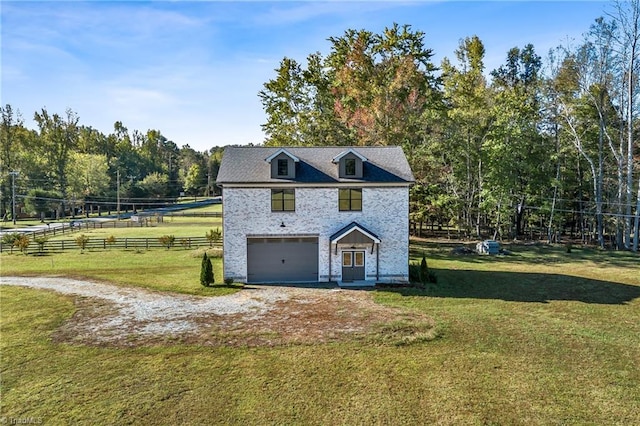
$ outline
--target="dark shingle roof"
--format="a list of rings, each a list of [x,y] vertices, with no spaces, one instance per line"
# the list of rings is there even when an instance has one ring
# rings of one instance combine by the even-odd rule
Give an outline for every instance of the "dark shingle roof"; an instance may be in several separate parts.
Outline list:
[[[217,183],[221,185],[232,183],[337,183],[341,182],[404,183],[413,183],[414,179],[412,172],[401,147],[395,146],[387,147],[284,147],[286,151],[300,159],[296,166],[296,179],[277,179],[271,178],[270,164],[264,160],[283,147],[225,147],[223,156],[217,178]],[[348,149],[356,151],[367,159],[363,164],[363,179],[346,179],[338,177],[338,165],[331,160]]]

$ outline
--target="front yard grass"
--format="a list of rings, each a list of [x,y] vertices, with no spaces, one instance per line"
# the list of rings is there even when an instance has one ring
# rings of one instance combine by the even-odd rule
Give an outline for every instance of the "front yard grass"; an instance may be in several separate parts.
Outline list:
[[[221,295],[233,293],[240,287],[223,286],[222,258],[211,258],[214,270],[215,285],[211,287],[200,286],[200,268],[204,249],[186,250],[180,247],[175,247],[169,250],[163,249],[141,250],[86,250],[82,252],[78,250],[40,255],[24,255],[17,252],[13,254],[4,253],[0,255],[0,270],[3,276],[20,275],[30,275],[63,276],[81,279],[90,279],[106,281],[119,285],[144,287],[152,290],[167,291],[197,295]]]
[[[442,334],[438,339],[402,346],[388,345],[368,339],[326,344],[250,348],[173,345],[131,348],[91,347],[52,343],[52,332],[75,312],[73,298],[46,291],[1,286],[0,347],[2,354],[2,398],[0,416],[7,419],[36,418],[47,424],[140,424],[378,424],[623,425],[640,424],[640,258],[633,254],[581,249],[566,254],[561,247],[508,247],[514,255],[502,257],[458,256],[450,254],[451,248],[441,243],[412,244],[414,260],[425,254],[439,281],[422,289],[409,288],[375,291],[375,300],[404,309],[419,311],[435,319]],[[150,286],[129,277],[141,263],[125,266],[128,272],[120,274],[115,265],[127,261],[114,251],[69,257],[1,256],[3,276],[9,259],[11,273],[49,274],[47,262],[69,263],[56,274],[78,273],[131,285]],[[154,250],[139,255],[125,252],[123,256],[140,257],[159,281],[174,282],[169,265],[179,269],[188,257],[169,258],[190,251]],[[193,257],[194,287],[198,287],[199,258]],[[14,259],[35,259],[42,264],[13,263]],[[99,260],[110,265],[99,271]]]

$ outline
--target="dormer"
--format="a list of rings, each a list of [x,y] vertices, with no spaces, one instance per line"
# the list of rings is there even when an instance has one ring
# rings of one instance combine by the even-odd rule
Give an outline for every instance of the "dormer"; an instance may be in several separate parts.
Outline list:
[[[284,149],[280,149],[264,160],[270,163],[271,174],[271,178],[278,179],[295,179],[295,172],[296,168],[295,165],[300,159]]]
[[[333,164],[338,164],[338,172],[339,178],[356,179],[361,179],[363,176],[363,163],[367,161],[366,158],[353,149],[349,149],[344,151],[332,159]]]

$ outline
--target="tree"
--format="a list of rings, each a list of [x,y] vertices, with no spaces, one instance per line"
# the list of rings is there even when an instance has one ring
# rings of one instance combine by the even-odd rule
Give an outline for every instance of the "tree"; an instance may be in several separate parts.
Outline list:
[[[76,237],[75,241],[79,248],[83,251],[85,250],[87,245],[89,241],[89,237],[84,234],[80,234],[80,235]]]
[[[442,152],[442,156],[451,172],[450,181],[450,189],[462,202],[462,217],[468,230],[475,221],[475,235],[480,238],[480,219],[483,185],[483,147],[493,120],[487,83],[483,74],[485,49],[480,39],[476,36],[461,41],[455,53],[458,60],[458,66],[453,66],[446,57],[442,64],[444,95],[447,106],[447,134],[448,142]]]
[[[29,213],[44,216],[46,213],[58,211],[63,202],[63,197],[61,193],[56,191],[49,191],[41,189],[33,189],[28,192],[24,200],[26,209]]]
[[[70,156],[66,169],[67,179],[68,182],[67,193],[73,199],[80,201],[85,200],[92,196],[96,196],[103,195],[108,190],[110,179],[108,173],[108,166],[106,156],[95,154],[88,154],[74,152]]]
[[[541,59],[535,52],[534,47],[530,44],[521,49],[515,47],[508,52],[506,63],[491,73],[493,79],[492,88],[495,92],[492,113],[494,120],[483,147],[486,159],[483,192],[488,202],[496,206],[497,213],[494,225],[496,232],[503,226],[497,218],[513,217],[511,235],[517,239],[523,232],[527,203],[534,200],[538,201],[543,191],[550,186],[551,171],[547,167],[548,152],[553,151],[548,139],[540,136],[539,127],[541,120],[540,93],[541,81],[540,77]]]
[[[190,168],[184,180],[184,190],[187,194],[191,195],[202,194],[202,190],[203,186],[204,178],[201,167],[197,164],[193,164]]]
[[[67,189],[67,175],[65,172],[71,154],[77,147],[79,131],[78,126],[79,117],[71,109],[67,109],[64,118],[56,114],[50,115],[44,107],[41,111],[34,114],[34,119],[38,125],[40,132],[40,141],[43,152],[51,171],[52,175],[56,182],[56,186],[58,190],[65,194]]]
[[[156,172],[153,172],[145,177],[139,184],[139,186],[144,192],[148,197],[152,197],[159,198],[167,196],[168,192],[168,183],[169,179],[167,175]]]
[[[13,246],[17,247],[20,251],[21,252],[26,255],[28,254],[28,248],[30,244],[31,241],[30,241],[29,237],[23,234],[19,234],[15,239],[13,243]]]
[[[433,53],[424,47],[424,33],[412,31],[410,26],[393,25],[377,35],[365,30],[347,30],[343,36],[328,38],[332,45],[330,54],[324,59],[317,53],[309,56],[307,69],[291,58],[284,58],[276,70],[277,77],[267,82],[259,94],[268,119],[263,128],[268,137],[267,144],[274,145],[407,145],[420,143],[423,113],[439,99],[438,80],[434,75],[435,68],[430,60]]]
[[[214,282],[214,276],[212,264],[205,251],[203,255],[201,267],[200,280],[201,285],[208,287]]]
[[[621,1],[617,0],[615,4],[615,11],[612,16],[619,31],[616,35],[616,45],[622,66],[622,84],[624,95],[620,106],[624,116],[626,139],[627,143],[625,160],[626,166],[625,216],[624,243],[626,248],[630,248],[629,238],[632,230],[635,236],[633,247],[634,252],[638,250],[638,239],[640,235],[638,228],[640,204],[640,198],[636,203],[638,207],[636,211],[635,224],[632,228],[632,216],[634,173],[634,149],[637,149],[635,141],[634,127],[638,104],[638,99],[640,80],[639,76],[640,72],[639,66],[640,62],[640,0]],[[640,186],[637,193],[640,194]]]
[[[0,114],[1,118],[0,127],[0,207],[0,216],[4,216],[11,202],[12,186],[12,181],[10,172],[16,171],[19,161],[19,157],[23,148],[23,120],[19,111],[14,112],[10,104],[6,104],[4,108],[0,106]]]
[[[218,244],[221,240],[222,238],[222,234],[219,228],[209,230],[206,234],[206,237],[210,244],[210,247],[213,247],[214,244]]]

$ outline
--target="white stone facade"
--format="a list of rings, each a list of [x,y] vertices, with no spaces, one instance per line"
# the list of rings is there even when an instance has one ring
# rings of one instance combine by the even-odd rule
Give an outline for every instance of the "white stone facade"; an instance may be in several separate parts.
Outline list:
[[[295,212],[271,212],[271,186],[244,187],[232,185],[224,186],[223,193],[224,262],[224,276],[239,282],[247,282],[247,237],[256,236],[318,236],[319,248],[319,281],[341,281],[342,269],[342,250],[352,250],[355,245],[330,244],[330,236],[354,221],[376,235],[381,240],[379,244],[356,244],[355,248],[365,250],[365,261],[366,281],[370,284],[377,282],[408,282],[409,244],[409,185],[393,186],[352,186],[362,188],[362,211],[338,211],[338,187],[293,186],[295,190]]]

